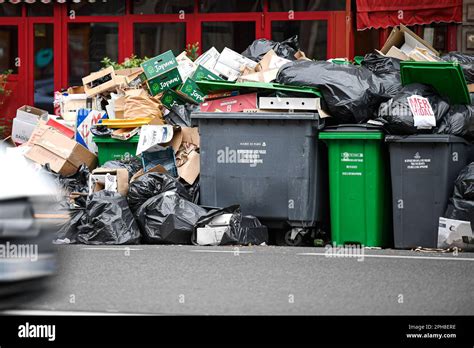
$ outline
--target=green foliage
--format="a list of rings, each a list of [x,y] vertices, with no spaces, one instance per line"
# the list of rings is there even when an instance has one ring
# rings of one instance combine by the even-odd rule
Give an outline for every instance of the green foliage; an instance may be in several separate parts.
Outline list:
[[[186,49],[186,53],[189,58],[193,61],[194,61],[198,58],[199,54],[198,55],[199,47],[199,42],[196,42],[192,44],[187,44]]]
[[[144,57],[145,58],[140,58],[135,55],[132,55],[124,60],[124,62],[120,63],[113,61],[108,57],[105,57],[101,62],[105,69],[106,68],[111,66],[116,70],[132,68],[136,68],[140,67],[141,64],[149,59],[150,58]]]
[[[12,74],[12,70],[8,70],[1,74],[0,75],[0,95],[2,95],[6,96],[10,95],[11,91],[6,88],[8,77]],[[0,106],[3,102],[3,100],[0,100]]]

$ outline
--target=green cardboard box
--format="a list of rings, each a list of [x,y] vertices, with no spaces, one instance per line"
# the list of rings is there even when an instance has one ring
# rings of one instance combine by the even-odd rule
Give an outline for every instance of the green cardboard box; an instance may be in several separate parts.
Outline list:
[[[167,89],[171,89],[181,84],[182,80],[178,69],[174,69],[170,71],[148,80],[147,84],[151,94],[154,96],[162,92]]]
[[[206,68],[200,65],[199,65],[195,72],[194,73],[191,78],[195,81],[204,80],[204,79],[209,80],[223,80],[223,79]]]
[[[171,70],[176,69],[177,71],[178,64],[176,59],[174,55],[170,49],[164,53],[146,61],[140,65],[143,69],[146,76],[147,80],[150,80],[156,77],[171,71]]]
[[[193,79],[189,78],[187,79],[186,79],[185,83],[176,89],[176,92],[186,99],[198,104],[202,103],[205,101],[205,97],[206,95],[201,91],[196,83]]]
[[[171,110],[172,107],[176,105],[185,105],[186,101],[177,93],[173,90],[172,89],[168,89],[163,92],[163,94],[161,100],[162,104],[167,108]]]

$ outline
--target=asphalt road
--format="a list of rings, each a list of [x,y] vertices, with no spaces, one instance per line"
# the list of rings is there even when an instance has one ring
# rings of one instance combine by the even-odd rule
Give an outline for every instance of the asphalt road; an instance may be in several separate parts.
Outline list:
[[[327,258],[323,248],[259,247],[213,247],[140,245],[127,247],[60,246],[59,251],[59,272],[47,294],[22,307],[26,310],[123,313],[179,314],[269,314],[354,315],[377,314],[412,315],[474,315],[474,254],[462,253],[458,255],[387,250],[365,250],[363,260],[352,257]]]

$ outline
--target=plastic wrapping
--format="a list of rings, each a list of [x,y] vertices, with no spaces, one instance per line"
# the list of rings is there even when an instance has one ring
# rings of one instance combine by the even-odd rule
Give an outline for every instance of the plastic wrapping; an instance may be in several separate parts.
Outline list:
[[[442,121],[437,131],[438,134],[450,134],[458,136],[463,137],[469,140],[474,140],[474,107],[469,105],[453,105],[446,116]]]
[[[85,212],[82,216],[77,227],[77,242],[85,244],[98,245],[111,245],[138,244],[140,241],[140,231],[127,202],[126,198],[117,193],[103,190],[93,194],[88,201]]]
[[[370,53],[365,56],[363,61],[362,61],[361,65],[366,68],[373,72],[379,79],[385,90],[385,94],[393,97],[394,96],[401,91],[402,88],[400,70],[400,60],[393,58],[389,57],[385,57],[377,53]]]
[[[452,198],[449,203],[445,215],[446,218],[457,220],[465,221],[469,221],[471,224],[471,229],[474,229],[474,201],[470,200],[466,200],[454,198]]]
[[[172,107],[170,111],[165,117],[165,119],[169,124],[184,127],[191,127],[191,113],[194,112],[199,111],[199,105],[189,104],[184,105],[176,105]]]
[[[115,161],[109,161],[103,164],[102,167],[104,168],[115,169],[126,168],[129,173],[129,178],[130,178],[140,170],[142,169],[142,161],[140,157],[134,157],[129,160]]]
[[[151,198],[144,203],[139,209],[137,213],[137,219],[143,235],[146,242],[152,244],[191,244],[191,239],[195,224],[201,217],[207,214],[207,210],[196,205],[188,201],[175,192],[165,192],[157,196]]]
[[[192,240],[194,244],[198,245],[197,236],[197,228],[205,227],[215,218],[221,215],[228,214],[232,214],[231,220],[217,245],[260,245],[264,243],[268,244],[268,230],[266,226],[263,226],[257,218],[253,216],[242,216],[240,206],[235,205],[225,208],[212,210],[206,215],[201,218],[196,224]]]
[[[368,69],[364,67],[352,65],[343,65],[322,61],[297,61],[286,64],[280,68],[275,82],[283,84],[299,86],[307,86],[319,88],[322,93],[327,106],[327,110],[338,123],[363,123],[375,116],[381,103],[391,98],[386,92],[381,78]]]
[[[152,172],[153,173],[147,173],[140,177],[129,185],[128,202],[130,207],[133,212],[136,212],[147,200],[164,192],[176,192],[182,197],[187,200],[191,200],[192,198],[185,187],[175,178],[168,174]]]
[[[420,129],[414,126],[414,118],[409,105],[407,98],[414,95],[418,95],[427,98],[433,110],[436,120],[438,126],[442,120],[446,115],[449,110],[449,104],[434,91],[430,86],[419,84],[411,84],[404,87],[395,97],[380,105],[377,121],[382,122],[386,131],[392,134],[401,135],[409,135],[421,133],[433,133],[434,129]]]
[[[273,49],[278,56],[291,60],[296,60],[295,55],[299,50],[298,36],[296,35],[290,38],[289,38],[284,41],[280,42],[276,42],[271,40],[265,39],[258,39],[253,42],[242,54],[244,56],[254,61],[259,62],[267,52]]]
[[[459,62],[462,68],[464,75],[466,79],[467,83],[474,83],[474,56],[465,54],[458,52],[451,52],[441,57],[444,61],[453,62]]]
[[[110,136],[113,132],[114,131],[106,126],[100,125],[93,125],[91,128],[91,132],[94,136],[103,137],[110,137]]]

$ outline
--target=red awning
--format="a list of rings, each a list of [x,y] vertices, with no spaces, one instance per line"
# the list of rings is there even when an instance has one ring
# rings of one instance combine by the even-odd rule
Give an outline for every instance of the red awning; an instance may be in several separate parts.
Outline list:
[[[362,30],[372,28],[378,29],[398,26],[400,23],[408,26],[438,23],[462,22],[462,0],[357,0],[357,29]]]

